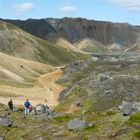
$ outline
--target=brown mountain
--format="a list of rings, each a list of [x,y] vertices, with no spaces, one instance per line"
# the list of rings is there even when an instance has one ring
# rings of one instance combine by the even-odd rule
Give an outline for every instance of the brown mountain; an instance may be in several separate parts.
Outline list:
[[[90,41],[92,40],[98,42],[103,45],[109,47],[107,48],[112,48],[113,46],[113,49],[123,48],[125,49],[132,46],[136,43],[140,41],[140,28],[137,26],[133,26],[127,23],[115,23],[99,21],[89,20],[81,18],[66,18],[60,19],[49,18],[45,19],[39,19],[37,20],[33,19],[29,19],[24,21],[20,20],[5,20],[17,26],[38,37],[48,40],[52,42],[57,42],[58,38],[63,38],[67,40],[69,43],[74,44],[78,44],[85,39],[89,39]]]

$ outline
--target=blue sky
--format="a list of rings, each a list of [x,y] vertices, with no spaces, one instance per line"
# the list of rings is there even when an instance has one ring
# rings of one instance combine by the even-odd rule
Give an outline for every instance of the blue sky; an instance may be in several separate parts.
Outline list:
[[[96,20],[110,21],[117,22],[125,22],[130,23],[136,25],[140,25],[140,0],[0,0],[0,18],[11,19],[17,19],[40,18],[55,17],[53,18],[72,17],[81,17]]]

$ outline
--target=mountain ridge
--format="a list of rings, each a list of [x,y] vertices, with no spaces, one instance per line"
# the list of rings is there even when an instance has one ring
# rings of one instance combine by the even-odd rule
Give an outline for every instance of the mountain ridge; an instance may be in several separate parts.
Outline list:
[[[17,26],[23,29],[32,34],[44,39],[48,40],[52,42],[56,42],[56,40],[60,37],[67,39],[68,41],[72,43],[72,44],[77,42],[86,38],[93,38],[100,43],[106,46],[114,43],[118,43],[123,46],[127,47],[131,46],[137,42],[138,41],[140,41],[140,30],[139,26],[134,26],[130,24],[126,23],[115,23],[106,21],[102,21],[90,20],[83,18],[68,18],[67,17],[60,19],[50,18],[38,19],[18,20],[4,20],[6,21],[16,25]],[[34,31],[35,27],[36,27],[37,32]],[[30,24],[30,30],[29,27],[28,27]]]

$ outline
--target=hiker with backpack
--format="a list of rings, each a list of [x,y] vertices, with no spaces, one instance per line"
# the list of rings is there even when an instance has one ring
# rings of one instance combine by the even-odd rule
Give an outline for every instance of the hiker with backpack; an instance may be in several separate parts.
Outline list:
[[[11,98],[10,101],[8,103],[9,108],[12,112],[13,110],[13,102]]]
[[[30,112],[30,110],[31,106],[29,100],[27,99],[24,104],[25,110],[25,114],[31,113]]]

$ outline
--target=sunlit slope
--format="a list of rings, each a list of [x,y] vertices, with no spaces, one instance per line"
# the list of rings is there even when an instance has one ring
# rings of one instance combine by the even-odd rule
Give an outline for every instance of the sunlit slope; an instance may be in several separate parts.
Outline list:
[[[55,69],[55,68],[49,65],[48,65],[33,61],[22,59],[11,56],[1,53],[0,54],[0,84],[8,84],[12,85],[17,84],[23,84],[32,83],[36,78],[42,74],[49,72]]]
[[[76,59],[78,59],[86,57],[87,56],[84,56],[79,53],[75,53],[71,51],[67,51],[66,49],[62,48],[61,48],[46,41],[38,38],[26,32],[11,24],[1,21],[0,22],[0,51],[7,54],[20,58],[36,61],[48,64],[58,65],[62,65],[72,61]]]

